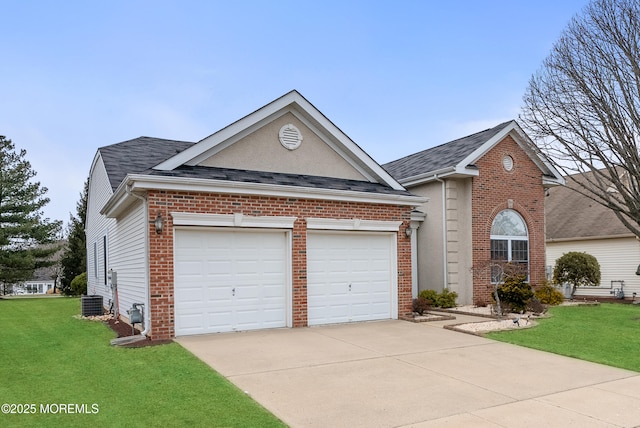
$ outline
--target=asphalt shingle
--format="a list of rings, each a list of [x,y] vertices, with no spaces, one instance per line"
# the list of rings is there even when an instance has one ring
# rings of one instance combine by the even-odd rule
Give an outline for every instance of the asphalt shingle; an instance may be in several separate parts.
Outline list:
[[[447,168],[455,166],[512,122],[508,121],[489,129],[416,153],[382,165],[396,180],[400,180],[425,174]]]

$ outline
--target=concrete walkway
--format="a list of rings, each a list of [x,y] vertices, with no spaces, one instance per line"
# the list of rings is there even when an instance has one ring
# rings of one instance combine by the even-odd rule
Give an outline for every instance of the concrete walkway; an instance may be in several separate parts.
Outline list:
[[[640,373],[623,370],[502,343],[475,336],[443,329],[445,322],[413,323],[401,321],[382,321],[307,328],[283,329],[177,338],[179,343],[215,369],[292,427],[560,427],[640,427]],[[460,315],[454,323],[482,320]]]

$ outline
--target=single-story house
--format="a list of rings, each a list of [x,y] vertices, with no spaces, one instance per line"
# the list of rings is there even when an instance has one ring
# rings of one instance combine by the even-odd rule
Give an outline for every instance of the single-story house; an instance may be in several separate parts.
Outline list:
[[[145,334],[153,338],[218,332],[396,318],[411,312],[412,299],[423,289],[456,290],[461,304],[488,304],[493,281],[499,280],[494,265],[509,262],[521,265],[534,285],[545,277],[544,197],[546,190],[565,182],[514,120],[380,166],[298,92],[293,91],[196,143],[143,137],[104,147],[97,150],[90,172],[87,213],[88,294],[100,295],[124,317],[135,302],[143,304]]]
[[[545,277],[545,191],[564,184],[564,179],[539,150],[515,121],[509,121],[483,131],[399,159],[382,166],[411,193],[427,198],[429,202],[419,206],[417,210],[426,214],[425,222],[417,231],[417,275],[418,289],[450,290],[459,293],[458,303],[485,305],[491,301],[492,284],[500,280],[500,264],[507,262],[518,264],[528,273],[530,284],[539,284]]]
[[[640,242],[636,236],[627,229],[611,210],[572,189],[575,185],[569,177],[568,186],[550,189],[545,206],[547,221],[546,249],[547,259],[547,271],[550,278],[557,259],[566,253],[572,251],[585,252],[594,256],[599,261],[601,272],[601,281],[598,287],[579,287],[576,291],[575,297],[602,299],[618,298],[633,299],[634,291],[640,299],[640,276],[635,274],[640,262]],[[565,292],[570,295],[570,288]]]
[[[292,91],[197,143],[142,137],[98,149],[90,170],[86,223],[88,282],[88,295],[103,295],[105,307],[112,304],[125,319],[134,302],[143,304],[144,333],[154,339],[193,334],[396,318],[411,311],[412,296],[417,292],[412,287],[412,251],[420,218],[412,211],[427,202],[427,197],[412,194],[299,93]]]

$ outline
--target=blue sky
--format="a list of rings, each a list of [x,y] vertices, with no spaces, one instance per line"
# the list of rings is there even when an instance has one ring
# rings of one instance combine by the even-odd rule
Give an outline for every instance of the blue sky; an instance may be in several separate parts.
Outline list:
[[[143,135],[196,142],[295,88],[381,164],[517,117],[529,78],[536,72],[572,16],[585,6],[588,0],[490,1],[278,1],[134,1],[40,1],[0,0],[0,97],[0,134],[12,139],[17,148],[25,150],[41,184],[49,189],[50,204],[45,208],[45,216],[69,222],[97,148]]]

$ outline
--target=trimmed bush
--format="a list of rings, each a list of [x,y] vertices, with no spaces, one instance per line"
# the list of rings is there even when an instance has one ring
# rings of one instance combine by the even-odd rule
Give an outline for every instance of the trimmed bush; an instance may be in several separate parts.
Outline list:
[[[553,305],[559,305],[564,301],[564,297],[563,293],[548,283],[549,282],[544,281],[541,285],[536,288],[534,295],[542,304]]]
[[[503,284],[499,286],[497,292],[504,310],[508,305],[512,312],[526,311],[528,301],[535,295],[530,285],[526,283],[526,276],[518,274],[512,276],[506,277]]]
[[[582,286],[599,286],[601,278],[600,265],[595,257],[584,252],[569,252],[564,254],[556,260],[553,277],[553,282],[560,285],[566,283],[572,284],[571,300],[572,301],[577,287]]]
[[[418,293],[418,297],[426,299],[431,301],[433,306],[437,306],[438,295],[438,291],[427,289],[429,290],[423,290]]]
[[[456,306],[456,300],[459,295],[455,292],[445,289],[438,295],[437,306],[444,308],[452,308]]]
[[[436,307],[447,308],[452,308],[456,306],[456,300],[459,295],[455,292],[450,291],[446,289],[439,293],[437,291],[428,289],[429,290],[423,290],[418,293],[418,298],[422,298],[426,299],[430,301],[432,306]]]

